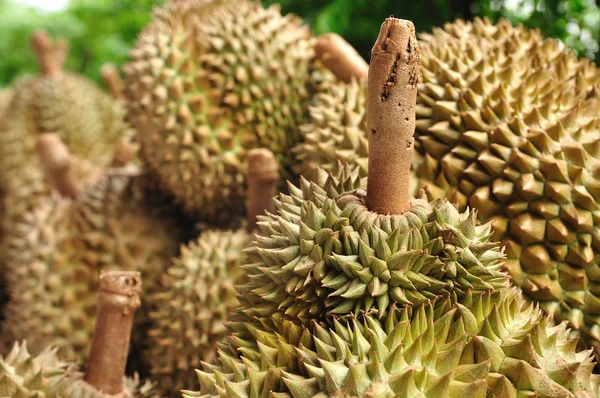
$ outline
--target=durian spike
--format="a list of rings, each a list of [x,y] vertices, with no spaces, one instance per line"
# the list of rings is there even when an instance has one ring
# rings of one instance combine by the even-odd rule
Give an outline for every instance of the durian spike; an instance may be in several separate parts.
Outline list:
[[[105,63],[101,68],[101,75],[107,88],[108,88],[114,99],[121,101],[124,100],[124,96],[123,91],[124,84],[119,72],[119,70],[115,64],[111,63]]]
[[[274,197],[277,193],[277,185],[279,181],[279,165],[273,153],[267,149],[260,148],[248,151],[246,179],[248,189],[247,218],[247,230],[250,234],[256,228],[257,216],[264,214],[268,212],[274,213],[275,210]]]
[[[141,304],[140,297],[142,286],[140,273],[135,271],[110,271],[100,273],[100,279],[95,330],[86,373],[84,380],[95,389],[107,395],[124,394],[123,379],[129,348],[131,330],[132,330],[134,314]]]
[[[369,210],[382,214],[401,214],[410,209],[409,192],[409,178],[414,146],[415,114],[417,87],[420,80],[421,57],[412,22],[388,17],[383,24],[376,42],[373,48],[368,77],[367,112],[369,157],[366,205]]]
[[[133,142],[129,139],[123,138],[116,143],[112,162],[111,167],[123,167],[128,163],[136,156],[140,149],[140,144]]]
[[[369,67],[365,60],[359,54],[348,42],[339,35],[334,33],[329,33],[318,36],[315,47],[316,57],[339,79],[344,82],[349,83],[352,79],[361,80],[367,78]]]
[[[43,30],[36,30],[31,37],[31,44],[38,60],[41,71],[44,76],[50,76],[60,72],[63,64],[58,62],[56,51],[51,39],[47,32]]]
[[[58,135],[54,133],[44,133],[37,138],[36,145],[36,150],[39,156],[42,167],[47,180],[62,196],[72,198],[78,197],[83,192],[82,184],[77,180],[73,166],[73,159],[69,150]]]

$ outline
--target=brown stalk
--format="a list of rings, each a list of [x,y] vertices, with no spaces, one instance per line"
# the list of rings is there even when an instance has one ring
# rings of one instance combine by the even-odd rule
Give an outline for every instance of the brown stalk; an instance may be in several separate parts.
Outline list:
[[[123,91],[124,84],[119,73],[119,71],[115,64],[111,63],[107,63],[102,66],[101,71],[101,75],[106,85],[114,99],[121,101],[125,99]]]
[[[58,135],[54,133],[44,133],[39,136],[36,142],[36,150],[39,156],[43,171],[49,184],[63,196],[71,198],[77,198],[83,191],[82,184],[76,179],[73,163],[73,158],[69,150]]]
[[[415,114],[417,87],[420,80],[421,58],[413,24],[409,21],[388,17],[383,24],[373,49],[368,78],[367,109],[367,119],[369,139],[369,160],[366,204],[369,210],[382,214],[401,214],[410,209],[409,190],[409,178],[414,146]]]
[[[43,75],[48,76],[53,75],[60,72],[62,64],[59,64],[56,55],[55,49],[51,39],[47,32],[40,30],[36,30],[31,37],[31,43]]]
[[[106,395],[115,395],[124,392],[123,380],[128,353],[134,314],[141,304],[140,297],[142,286],[140,273],[132,271],[111,271],[101,273],[98,293],[97,318],[87,371],[84,380],[92,387]]]
[[[354,79],[361,80],[368,77],[369,67],[367,63],[349,43],[339,35],[334,33],[329,33],[318,36],[315,47],[316,56],[339,79],[347,83]]]
[[[257,222],[257,216],[270,212],[273,213],[275,209],[273,198],[277,193],[277,185],[279,181],[279,165],[273,153],[265,148],[250,150],[247,157],[247,171],[246,175],[248,190],[247,217],[247,230],[250,234],[256,228]]]
[[[134,143],[127,139],[121,139],[116,143],[112,162],[111,167],[123,167],[133,159],[137,154],[139,152],[140,146],[138,143]]]

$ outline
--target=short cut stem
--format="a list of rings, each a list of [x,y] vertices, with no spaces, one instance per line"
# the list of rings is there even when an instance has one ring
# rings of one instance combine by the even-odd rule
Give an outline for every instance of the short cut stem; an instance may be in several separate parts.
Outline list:
[[[354,79],[359,80],[366,79],[368,75],[369,66],[356,50],[344,39],[340,35],[333,33],[329,33],[318,36],[315,47],[316,56],[340,80],[347,83]]]
[[[46,31],[40,30],[36,30],[31,37],[31,44],[36,55],[41,72],[45,76],[50,76],[59,73],[61,69],[61,65],[57,60],[55,48],[50,37]]]
[[[83,192],[82,184],[77,180],[73,166],[73,159],[71,154],[66,146],[57,134],[53,133],[44,133],[39,136],[36,143],[36,147],[46,178],[51,186],[59,192],[63,197],[76,198]]]
[[[372,57],[368,76],[367,117],[369,140],[369,160],[366,204],[369,210],[382,214],[402,214],[410,209],[409,190],[409,178],[414,146],[415,114],[417,87],[420,80],[421,59],[414,26],[411,21],[389,18],[382,24],[379,35],[372,51]]]
[[[255,230],[257,223],[257,216],[265,214],[267,212],[273,213],[275,210],[274,197],[277,193],[277,185],[279,181],[279,165],[273,153],[266,149],[254,149],[248,152],[247,161],[247,173],[246,175],[248,191],[247,216],[247,231],[250,233]]]
[[[104,81],[104,82],[114,99],[121,101],[125,99],[123,91],[124,84],[119,73],[119,71],[116,65],[111,63],[107,63],[102,66],[101,71],[101,75]]]
[[[97,316],[96,323],[85,381],[92,387],[105,394],[112,395],[121,393],[124,389],[123,380],[129,348],[130,338],[135,311],[140,307],[141,277],[139,272],[129,271],[113,271],[100,273],[100,285],[98,293]]]

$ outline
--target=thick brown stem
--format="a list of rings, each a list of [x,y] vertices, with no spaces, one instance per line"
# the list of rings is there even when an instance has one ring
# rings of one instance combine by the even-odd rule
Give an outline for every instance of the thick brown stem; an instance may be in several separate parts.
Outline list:
[[[141,304],[140,295],[142,286],[140,273],[132,271],[113,271],[100,273],[100,285],[98,293],[97,316],[96,323],[85,381],[91,386],[105,394],[112,395],[123,392],[123,380],[128,353],[134,314]]]
[[[50,185],[60,193],[63,197],[76,198],[82,193],[82,184],[76,179],[72,156],[68,149],[57,134],[53,133],[44,133],[39,136],[36,143],[36,148],[45,175]]]
[[[415,114],[417,87],[420,80],[421,57],[412,22],[388,17],[382,25],[378,38],[373,48],[368,78],[367,117],[369,140],[369,160],[366,204],[369,210],[382,214],[401,214],[410,209],[409,192],[409,178],[414,146]]]
[[[64,64],[68,56],[70,47],[69,43],[65,38],[61,38],[56,41],[54,48],[55,60],[59,71],[64,69]]]
[[[134,143],[127,139],[120,139],[115,146],[112,164],[111,163],[111,167],[123,167],[133,159],[139,151],[140,147],[139,143]]]
[[[339,35],[334,33],[327,33],[318,37],[315,47],[316,56],[326,67],[330,69],[335,76],[342,81],[349,82],[353,79],[361,80],[367,78],[369,67],[367,63],[349,43]]]
[[[38,60],[38,63],[43,75],[48,76],[53,75],[60,72],[62,64],[58,62],[55,48],[48,33],[42,30],[36,30],[31,37],[31,44]]]
[[[124,99],[123,89],[124,85],[119,72],[118,68],[113,63],[107,63],[102,66],[101,70],[101,74],[106,85],[114,99],[121,101]]]
[[[249,152],[247,158],[247,174],[246,174],[248,190],[247,217],[247,230],[250,234],[256,228],[257,216],[270,212],[273,213],[275,209],[273,198],[277,193],[277,185],[279,181],[279,165],[273,153],[266,149],[254,149]]]

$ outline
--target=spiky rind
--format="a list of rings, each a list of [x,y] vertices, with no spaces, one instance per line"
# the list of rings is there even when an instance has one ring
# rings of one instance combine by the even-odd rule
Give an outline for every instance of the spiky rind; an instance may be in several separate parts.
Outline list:
[[[25,342],[15,342],[11,351],[3,358],[0,354],[0,396],[4,397],[19,398],[41,397],[50,398],[105,398],[104,394],[92,388],[82,380],[83,374],[78,371],[75,364],[61,361],[57,355],[57,349],[46,348],[39,354],[35,356],[30,355]],[[153,386],[150,382],[141,383],[137,375],[132,378],[124,378],[124,398],[145,398],[156,397]]]
[[[539,310],[526,302],[515,289],[465,296],[462,303],[451,304],[451,300],[433,300],[415,307],[392,308],[384,321],[369,315],[334,323],[327,326],[314,322],[307,328],[288,321],[246,327],[246,334],[234,333],[228,344],[219,353],[220,366],[206,366],[204,371],[198,372],[202,390],[184,392],[185,397],[243,397],[260,396],[268,391],[280,393],[284,397],[304,398],[325,396],[340,397],[374,396],[381,397],[409,396],[414,397],[462,397],[468,394],[476,397],[497,396],[594,397],[599,393],[600,377],[591,373],[594,365],[590,351],[577,351],[565,323],[554,327]]]
[[[2,326],[2,340],[9,343],[26,336],[34,354],[51,344],[57,347],[63,358],[70,360],[82,360],[89,349],[95,321],[98,274],[102,269],[141,270],[147,294],[157,291],[160,276],[169,260],[178,253],[179,245],[185,238],[185,223],[176,215],[169,198],[159,195],[147,186],[147,176],[125,170],[113,170],[77,200],[73,201],[55,196],[44,201],[31,212],[24,215],[20,223],[8,232],[2,245],[3,271],[9,297]],[[140,343],[134,339],[133,344]]]
[[[415,134],[415,148],[420,158],[415,164],[422,186],[434,197],[446,197],[463,209],[468,206],[477,209],[482,222],[493,221],[494,237],[506,245],[505,268],[530,299],[540,303],[541,307],[559,321],[564,320],[590,344],[600,345],[600,266],[597,259],[600,252],[600,138],[596,135],[600,128],[600,71],[586,59],[577,59],[574,53],[555,40],[542,38],[540,32],[512,26],[506,19],[493,26],[489,21],[477,19],[473,23],[459,21],[434,30],[432,35],[423,35],[420,42],[423,61],[423,78],[417,102],[417,130]]]
[[[349,84],[341,83],[332,86],[329,90],[318,95],[309,109],[310,117],[310,122],[299,127],[303,142],[295,146],[293,150],[297,161],[296,173],[308,179],[312,179],[316,175],[318,167],[331,172],[339,161],[349,164],[355,164],[361,167],[361,176],[365,177],[367,173],[368,159],[368,141],[365,134],[366,128],[365,110],[366,106],[366,82],[353,81]]]
[[[475,212],[459,213],[450,203],[443,201],[428,202],[423,199],[412,200],[411,211],[400,215],[381,215],[368,211],[364,203],[365,191],[360,189],[360,172],[358,168],[343,167],[334,175],[320,171],[320,180],[309,182],[303,179],[299,188],[289,184],[290,195],[281,194],[277,202],[278,215],[273,215],[259,223],[261,234],[253,246],[247,250],[246,271],[249,277],[247,284],[241,286],[243,310],[249,317],[269,317],[278,312],[305,322],[333,315],[340,316],[365,312],[376,313],[379,318],[385,316],[390,305],[417,305],[434,298],[465,294],[468,290],[485,291],[506,286],[505,274],[499,271],[503,254],[498,244],[489,241],[490,225],[477,225]]]
[[[153,379],[157,381],[160,388],[165,394],[174,393],[184,387],[190,388],[198,381],[194,369],[200,367],[202,361],[214,362],[218,341],[227,335],[225,323],[238,304],[236,293],[235,284],[240,282],[243,275],[240,265],[243,259],[242,251],[251,243],[251,236],[244,229],[233,231],[211,230],[202,233],[198,240],[183,247],[180,254],[163,276],[161,290],[151,298],[156,307],[150,314],[152,326],[149,332],[150,346],[148,355]]]
[[[147,164],[157,175],[167,191],[172,192],[184,205],[186,209],[209,221],[218,221],[219,216],[243,210],[245,158],[248,150],[259,146],[267,148],[277,154],[284,176],[288,175],[292,161],[289,151],[298,139],[297,127],[305,115],[305,107],[313,89],[315,64],[311,33],[298,17],[290,15],[282,16],[276,5],[263,10],[259,2],[243,0],[222,0],[224,1],[171,2],[156,12],[152,22],[140,35],[136,47],[131,53],[132,61],[125,68],[131,120],[139,127],[143,156]]]

